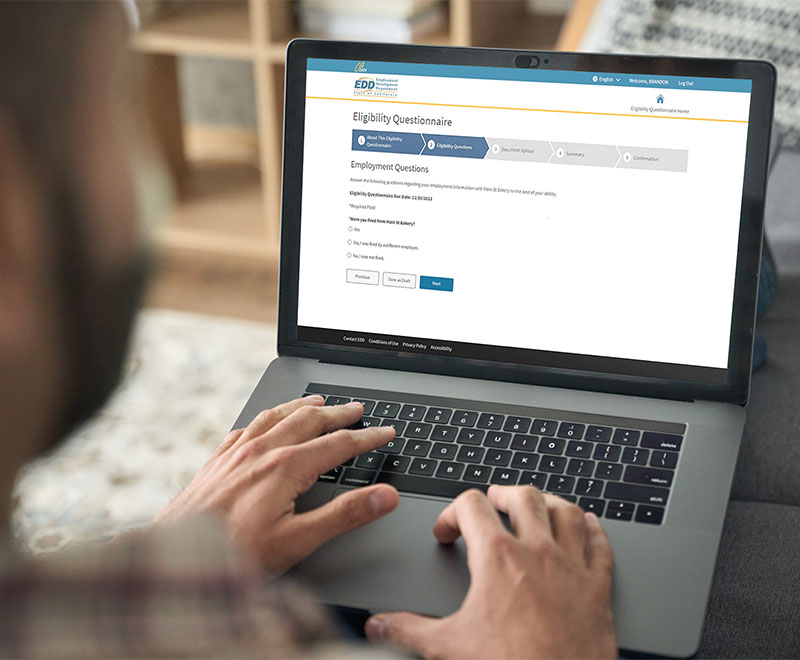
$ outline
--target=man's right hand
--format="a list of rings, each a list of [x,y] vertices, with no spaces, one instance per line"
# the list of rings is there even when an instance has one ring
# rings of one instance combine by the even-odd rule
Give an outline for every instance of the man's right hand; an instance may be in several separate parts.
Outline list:
[[[476,490],[464,492],[442,511],[433,532],[441,543],[452,543],[461,535],[466,541],[471,584],[461,608],[448,617],[438,619],[400,612],[375,615],[367,621],[366,631],[370,640],[395,642],[430,658],[616,658],[618,654],[610,602],[613,555],[607,536],[595,516],[558,497],[544,494],[530,486],[491,486],[487,496]],[[508,514],[514,533],[507,531],[496,510]]]

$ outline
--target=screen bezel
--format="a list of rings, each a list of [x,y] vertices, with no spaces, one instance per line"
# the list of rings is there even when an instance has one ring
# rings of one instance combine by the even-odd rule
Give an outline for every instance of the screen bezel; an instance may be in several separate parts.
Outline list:
[[[297,39],[288,44],[285,85],[281,244],[278,333],[278,354],[360,366],[411,371],[682,400],[711,400],[746,405],[749,389],[758,277],[763,229],[763,214],[776,78],[774,66],[763,61],[634,56],[367,43]],[[752,86],[733,303],[728,365],[716,384],[676,378],[674,364],[659,371],[659,363],[645,363],[653,375],[622,375],[636,368],[635,361],[563,353],[565,360],[580,367],[534,366],[464,358],[424,355],[383,349],[346,347],[299,341],[297,321],[305,111],[306,65],[308,58],[447,64],[516,68],[515,60],[521,54],[538,56],[543,69],[750,79]]]

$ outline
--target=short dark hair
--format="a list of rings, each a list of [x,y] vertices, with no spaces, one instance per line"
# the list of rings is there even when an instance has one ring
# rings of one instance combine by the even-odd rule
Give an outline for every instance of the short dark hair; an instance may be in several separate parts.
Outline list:
[[[88,27],[110,3],[96,0],[10,0],[0,2],[0,110],[14,125],[24,146],[44,168],[54,161],[62,162],[73,136],[67,135],[68,122],[76,103],[76,67],[81,46],[88,37]]]

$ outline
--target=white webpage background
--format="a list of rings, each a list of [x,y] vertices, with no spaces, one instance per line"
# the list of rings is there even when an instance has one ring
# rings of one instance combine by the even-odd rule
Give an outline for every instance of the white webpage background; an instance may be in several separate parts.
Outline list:
[[[352,95],[357,74],[308,71],[306,95],[353,99],[349,101],[306,99],[298,325],[720,368],[727,367],[747,124],[660,118],[624,117],[364,102]],[[740,93],[398,76],[398,100],[601,112],[630,113],[632,105],[652,106],[661,92],[669,105],[690,109],[692,117],[748,120],[750,94]],[[689,150],[687,173],[480,159],[352,152],[352,129],[363,129],[678,149]],[[358,239],[419,245],[418,252],[382,251],[384,262],[348,259],[348,247],[350,216],[414,220],[415,227],[363,226]],[[347,268],[454,278],[454,292],[347,284]],[[556,198],[352,183],[350,177],[533,189],[556,192]],[[353,111],[452,118],[453,126],[444,128],[366,124],[353,121]],[[427,165],[429,173],[370,172],[350,168],[351,161]],[[351,189],[433,196],[433,202],[390,200],[349,196]],[[376,211],[352,210],[350,203],[374,203]]]

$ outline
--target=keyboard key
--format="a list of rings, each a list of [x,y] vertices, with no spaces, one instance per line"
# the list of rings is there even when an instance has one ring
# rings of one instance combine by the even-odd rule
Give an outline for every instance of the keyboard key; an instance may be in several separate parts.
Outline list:
[[[367,428],[373,426],[380,426],[382,419],[375,417],[363,416],[357,423],[357,428]]]
[[[548,475],[540,472],[522,471],[519,483],[521,485],[531,485],[541,490],[543,490],[545,486]]]
[[[609,427],[593,425],[589,425],[586,430],[585,439],[594,442],[607,442],[611,439],[612,429]]]
[[[590,458],[594,447],[594,445],[584,441],[570,441],[567,446],[566,451],[567,456],[582,458]]]
[[[431,442],[422,440],[408,440],[403,451],[404,455],[420,457],[426,457],[431,447]]]
[[[497,467],[493,472],[490,480],[492,484],[507,485],[515,485],[519,475],[517,470]]]
[[[595,477],[602,479],[614,480],[618,480],[622,477],[623,466],[620,464],[601,462],[596,467]]]
[[[400,419],[411,421],[422,421],[427,410],[425,406],[409,404],[405,404],[402,408],[399,414]]]
[[[514,435],[511,444],[511,449],[522,451],[535,452],[539,439],[537,436],[525,435],[521,435]]]
[[[488,481],[491,468],[479,465],[467,465],[463,478],[466,481],[477,483],[484,483]]]
[[[318,481],[325,482],[332,482],[330,483],[337,482],[344,468],[340,466],[338,466],[323,474],[319,475]]]
[[[509,416],[506,420],[503,430],[515,433],[520,433],[524,434],[527,433],[531,425],[531,419],[526,417],[519,417]]]
[[[480,462],[483,458],[485,451],[483,448],[477,447],[464,446],[459,449],[457,457],[457,460],[465,462]]]
[[[408,423],[404,434],[406,438],[425,439],[429,436],[432,430],[432,425],[424,422]]]
[[[371,415],[376,403],[374,400],[369,400],[359,397],[355,397],[351,400],[362,403],[364,410],[362,415]]]
[[[427,412],[424,419],[425,422],[444,425],[449,423],[453,411],[450,409],[434,407],[430,407]]]
[[[653,450],[651,453],[650,466],[667,469],[673,469],[677,466],[678,454],[675,452],[659,450]]]
[[[639,522],[658,525],[662,522],[664,513],[664,508],[644,505],[639,505],[636,512],[635,520]]]
[[[623,481],[634,483],[664,487],[668,487],[672,485],[674,472],[655,468],[647,468],[630,465],[625,470]]]
[[[606,486],[604,495],[606,499],[623,500],[647,504],[664,505],[666,504],[669,493],[667,489],[616,482],[609,482]]]
[[[626,447],[622,454],[621,463],[640,465],[647,465],[649,454],[649,450],[632,447]]]
[[[572,495],[562,494],[558,494],[558,496],[568,502],[573,503],[577,503],[577,497],[576,497]]]
[[[436,472],[436,477],[440,478],[455,479],[460,479],[464,469],[463,465],[459,463],[441,461]]]
[[[476,445],[480,445],[486,431],[467,428],[462,428],[458,434],[457,442],[461,444]]]
[[[573,439],[581,439],[586,425],[582,424],[562,422],[559,427],[557,436],[560,438]]]
[[[430,440],[453,442],[456,438],[459,431],[458,427],[450,426],[438,425],[433,428]]]
[[[596,445],[593,455],[595,459],[607,461],[618,461],[622,452],[621,447],[612,445]]]
[[[574,477],[556,475],[551,475],[547,483],[547,491],[555,493],[571,493],[573,489],[575,481]]]
[[[598,517],[602,516],[605,506],[604,500],[585,497],[578,499],[578,504],[584,511],[593,513]]]
[[[531,470],[535,469],[539,458],[537,455],[523,452],[516,452],[513,456],[511,464],[512,467],[517,468]]]
[[[614,501],[608,503],[606,513],[606,518],[620,520],[631,520],[633,516],[634,506],[633,504],[622,502],[612,502]]]
[[[396,436],[401,436],[406,426],[406,422],[394,419],[387,419],[382,420],[380,426],[391,426],[395,428]]]
[[[542,453],[556,455],[562,455],[566,445],[566,440],[555,438],[542,438],[539,444],[538,450]]]
[[[376,449],[376,451],[386,454],[399,454],[402,449],[405,442],[402,438],[395,438],[385,445]]]
[[[383,471],[401,472],[405,472],[410,464],[411,459],[404,456],[392,456],[385,459],[383,467]]]
[[[639,430],[623,429],[620,428],[615,430],[613,435],[612,442],[619,445],[633,446],[638,444],[640,435]]]
[[[449,498],[454,498],[464,491],[472,488],[487,489],[485,485],[445,479],[435,479],[383,471],[378,473],[376,483],[389,483],[402,492],[444,497]]]
[[[409,474],[424,476],[431,476],[433,475],[437,465],[437,461],[429,459],[425,459],[415,458],[412,462],[408,470]]]
[[[455,412],[451,421],[452,424],[459,426],[466,426],[470,427],[474,426],[478,418],[478,413],[460,410]]]
[[[362,469],[354,468],[346,468],[343,476],[341,480],[342,485],[363,486],[371,484],[377,473],[373,470]]]
[[[487,465],[498,466],[504,467],[508,465],[511,459],[512,451],[489,449],[484,459],[483,463]]]
[[[456,444],[440,443],[435,443],[431,452],[431,457],[438,459],[451,460],[455,458],[458,448]]]
[[[369,453],[361,455],[356,458],[355,465],[357,467],[375,470],[380,468],[384,457],[383,455],[376,452],[369,452]]]
[[[478,428],[493,430],[497,430],[501,429],[505,419],[504,415],[489,413],[482,413],[479,418],[477,424]]]
[[[543,456],[540,462],[539,469],[543,471],[555,473],[562,473],[566,467],[567,459],[563,457],[555,457]]]
[[[603,482],[595,479],[582,478],[578,480],[575,492],[579,495],[582,495],[599,498],[602,494]]]
[[[340,465],[345,466],[353,466],[355,462],[355,458],[351,458],[346,461],[345,461]]]
[[[486,435],[483,445],[487,447],[504,449],[509,446],[511,439],[511,434],[506,432],[496,431],[489,431]]]
[[[679,435],[663,433],[645,432],[643,435],[641,445],[642,447],[656,449],[672,451],[678,451],[681,446],[683,438]]]
[[[539,419],[535,419],[531,428],[531,433],[540,435],[551,436],[555,434],[558,424],[556,421]]]
[[[396,417],[400,409],[400,404],[385,402],[379,402],[376,406],[373,412],[374,416],[386,418],[392,418]]]
[[[345,404],[350,402],[351,398],[339,396],[331,395],[327,397],[324,406],[332,406]]]
[[[595,466],[595,461],[587,460],[572,458],[569,463],[567,470],[568,475],[587,477],[592,476]]]

